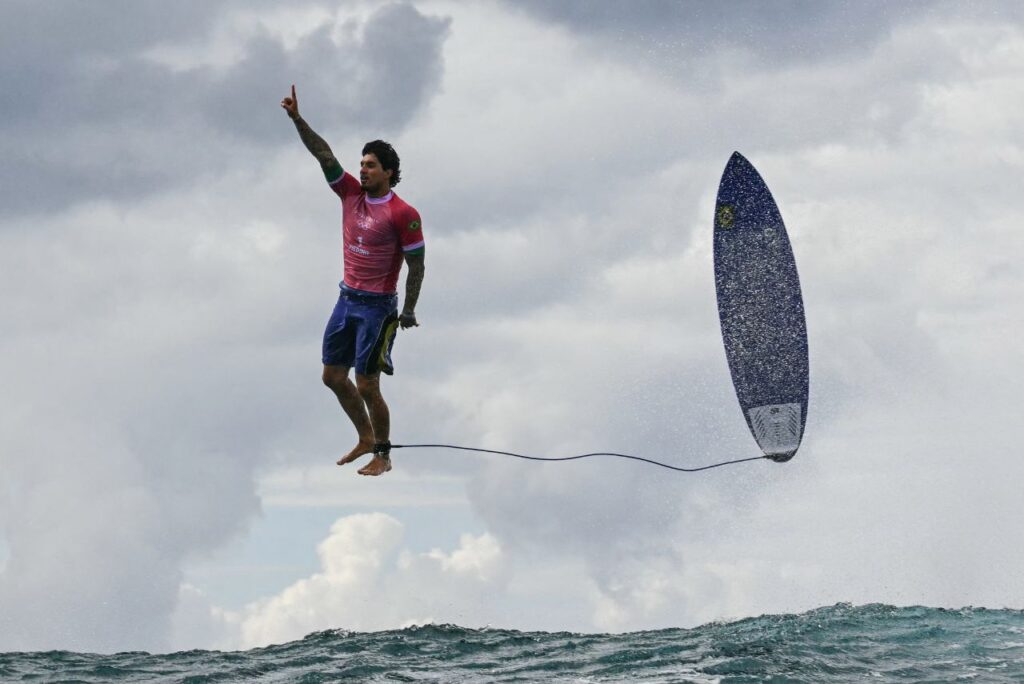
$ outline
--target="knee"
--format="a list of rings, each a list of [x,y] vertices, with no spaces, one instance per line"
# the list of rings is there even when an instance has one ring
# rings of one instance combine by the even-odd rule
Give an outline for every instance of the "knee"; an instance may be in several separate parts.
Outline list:
[[[347,369],[343,369],[336,367],[325,366],[322,375],[322,380],[325,385],[333,390],[337,390],[341,389],[345,386],[348,376]]]
[[[376,377],[357,375],[356,376],[356,389],[365,402],[379,396],[379,379]]]

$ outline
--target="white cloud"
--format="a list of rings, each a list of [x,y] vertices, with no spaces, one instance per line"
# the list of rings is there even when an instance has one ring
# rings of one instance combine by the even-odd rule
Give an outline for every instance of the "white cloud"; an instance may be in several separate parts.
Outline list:
[[[210,622],[237,626],[236,643],[246,648],[297,639],[313,631],[337,628],[366,631],[431,622],[485,623],[487,595],[501,591],[507,579],[506,558],[493,535],[462,535],[458,547],[449,553],[438,549],[416,554],[403,547],[404,527],[398,520],[382,513],[349,515],[336,521],[326,539],[317,548],[321,569],[312,576],[299,580],[276,595],[253,603],[237,616],[209,608]],[[195,620],[195,615],[182,614],[180,620]]]

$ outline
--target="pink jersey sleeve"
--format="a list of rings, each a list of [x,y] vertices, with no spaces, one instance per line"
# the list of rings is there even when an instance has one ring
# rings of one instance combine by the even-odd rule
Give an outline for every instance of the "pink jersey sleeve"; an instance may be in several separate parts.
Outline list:
[[[362,191],[360,182],[347,172],[343,172],[340,177],[333,181],[329,181],[329,186],[339,197],[344,198],[354,193],[358,193]]]
[[[424,253],[425,245],[420,215],[412,206],[405,205],[399,215],[398,225],[400,242],[403,253],[410,254]]]

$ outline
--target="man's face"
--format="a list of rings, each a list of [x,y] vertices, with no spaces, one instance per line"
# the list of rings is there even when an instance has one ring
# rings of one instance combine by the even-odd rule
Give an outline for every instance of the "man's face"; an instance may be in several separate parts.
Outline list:
[[[363,190],[372,195],[376,194],[381,195],[386,194],[390,187],[390,179],[392,175],[392,171],[383,169],[376,155],[370,153],[363,156],[360,163],[360,181]]]

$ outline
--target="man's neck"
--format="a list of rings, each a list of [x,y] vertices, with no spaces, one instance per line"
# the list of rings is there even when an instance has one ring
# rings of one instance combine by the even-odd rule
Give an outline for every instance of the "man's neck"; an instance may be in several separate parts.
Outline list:
[[[389,201],[393,195],[389,186],[382,194],[366,191],[367,202],[374,204],[380,204]]]

